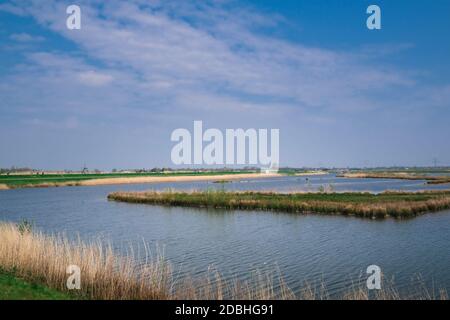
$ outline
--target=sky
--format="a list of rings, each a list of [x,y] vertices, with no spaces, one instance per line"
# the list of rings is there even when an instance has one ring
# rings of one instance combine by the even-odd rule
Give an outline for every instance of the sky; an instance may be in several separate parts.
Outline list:
[[[29,167],[43,169],[80,169],[85,165],[91,169],[174,167],[170,155],[175,143],[170,140],[171,133],[179,127],[193,131],[193,120],[202,120],[204,128],[233,129],[280,129],[280,165],[299,167],[333,166],[337,167],[388,166],[429,166],[437,159],[439,165],[450,165],[450,0],[384,1],[343,0],[307,1],[246,0],[242,1],[152,1],[136,0],[80,1],[23,0],[0,2],[0,167]],[[381,10],[381,31],[366,28],[367,6],[377,4]],[[81,30],[68,30],[66,7],[73,4],[81,7]]]

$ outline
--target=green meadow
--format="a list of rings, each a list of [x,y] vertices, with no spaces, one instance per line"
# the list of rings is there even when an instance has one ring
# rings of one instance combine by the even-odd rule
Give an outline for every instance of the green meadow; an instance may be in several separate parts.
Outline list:
[[[0,184],[6,185],[10,188],[17,188],[43,185],[48,184],[52,184],[65,183],[71,185],[77,185],[77,182],[95,179],[139,177],[185,176],[197,176],[220,175],[231,174],[252,173],[248,171],[192,171],[190,172],[168,172],[166,173],[162,172],[130,173],[106,173],[68,174],[40,174],[8,175],[4,174],[0,175]]]
[[[74,299],[69,294],[58,291],[47,287],[40,284],[28,281],[23,280],[15,276],[11,273],[5,272],[0,269],[0,300],[63,300]]]

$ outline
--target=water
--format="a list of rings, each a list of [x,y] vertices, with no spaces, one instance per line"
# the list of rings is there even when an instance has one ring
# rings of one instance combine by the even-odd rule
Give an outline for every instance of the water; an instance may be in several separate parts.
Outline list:
[[[404,221],[390,219],[378,221],[336,216],[301,215],[265,212],[252,212],[173,208],[112,202],[105,199],[108,193],[120,190],[140,190],[173,188],[186,190],[212,188],[222,188],[237,190],[277,190],[281,191],[316,190],[319,186],[331,184],[336,191],[363,191],[445,189],[448,185],[427,186],[421,181],[370,179],[345,179],[330,175],[303,177],[284,177],[219,184],[208,182],[184,183],[170,183],[146,185],[122,185],[9,190],[0,192],[0,220],[17,222],[24,218],[33,221],[35,227],[47,233],[64,233],[71,238],[79,236],[86,240],[111,241],[119,252],[125,252],[130,246],[139,247],[145,241],[153,248],[157,247],[164,248],[165,256],[175,266],[176,274],[182,276],[186,273],[195,276],[203,275],[212,265],[226,277],[236,277],[247,279],[255,270],[266,271],[277,271],[282,274],[289,287],[298,292],[306,280],[313,285],[324,282],[330,295],[346,291],[353,282],[366,278],[365,271],[370,264],[377,264],[388,278],[393,278],[399,287],[407,289],[419,273],[426,283],[450,290],[450,211],[430,214]]]

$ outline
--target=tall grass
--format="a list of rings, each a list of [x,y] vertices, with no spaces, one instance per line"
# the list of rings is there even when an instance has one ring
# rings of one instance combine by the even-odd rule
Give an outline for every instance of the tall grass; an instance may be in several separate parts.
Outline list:
[[[179,192],[170,190],[163,192],[115,192],[108,195],[108,199],[117,201],[174,206],[196,207],[249,210],[256,210],[301,213],[314,213],[336,215],[347,215],[371,218],[382,218],[391,217],[400,218],[413,217],[424,213],[442,210],[450,208],[450,191],[406,192],[385,192],[377,195],[368,193],[295,193],[287,194],[268,192],[233,192],[206,190],[208,191]]]
[[[305,283],[304,287],[298,294],[294,294],[279,275],[256,272],[248,281],[224,280],[218,271],[211,269],[206,276],[194,279],[188,276],[179,279],[173,274],[171,266],[161,255],[151,256],[143,263],[136,259],[132,252],[127,256],[117,256],[110,246],[105,246],[100,243],[69,242],[64,236],[48,236],[27,228],[21,229],[15,224],[0,223],[0,269],[26,280],[31,280],[62,292],[68,291],[66,284],[68,276],[65,269],[70,265],[77,265],[81,270],[81,290],[70,290],[74,298],[89,299],[210,299],[218,300],[231,299],[267,300],[272,299],[329,299],[330,295],[323,284],[318,288]],[[356,285],[338,299],[449,299],[444,290],[437,295],[423,287],[415,290],[413,295],[402,296],[391,285],[371,296],[364,286]]]
[[[81,290],[75,290],[78,296],[96,299],[166,299],[170,297],[171,272],[170,267],[164,260],[158,258],[150,263],[138,268],[132,256],[116,258],[110,246],[104,246],[99,243],[87,244],[80,241],[71,244],[65,237],[60,236],[52,237],[30,231],[24,232],[14,225],[10,224],[0,224],[0,267],[26,279],[36,280],[49,287],[63,291],[67,290],[66,283],[68,276],[65,269],[70,265],[80,266],[82,283]]]
[[[161,253],[152,256],[146,248],[144,260],[136,258],[134,251],[130,250],[127,256],[119,256],[114,253],[110,245],[104,246],[100,242],[87,244],[81,241],[71,242],[64,236],[50,236],[24,228],[19,225],[0,223],[0,269],[12,272],[17,276],[26,279],[36,281],[49,287],[63,291],[67,291],[66,282],[69,276],[66,272],[66,268],[70,265],[77,265],[81,272],[81,290],[71,290],[75,297],[91,299],[251,299],[287,299],[291,293],[281,280],[277,290],[273,288],[272,276],[259,274],[253,277],[251,281],[244,282],[236,280],[224,281],[219,273],[211,269],[206,276],[196,279],[187,276],[180,279],[173,274],[171,265],[166,261]]]

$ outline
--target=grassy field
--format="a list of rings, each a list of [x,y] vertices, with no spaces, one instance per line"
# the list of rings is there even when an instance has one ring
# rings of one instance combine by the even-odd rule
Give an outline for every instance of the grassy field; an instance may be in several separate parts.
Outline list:
[[[15,175],[0,175],[0,185],[4,185],[8,188],[38,187],[61,186],[74,186],[79,185],[80,182],[90,180],[98,179],[121,178],[148,177],[161,177],[194,176],[228,175],[247,173],[252,173],[249,171],[206,171],[196,172],[192,172],[146,173],[116,173],[94,174],[37,174]]]
[[[0,300],[66,300],[74,298],[66,293],[63,293],[36,283],[28,282],[16,277],[11,273],[0,270]]]
[[[117,201],[160,205],[211,208],[288,212],[305,214],[309,213],[357,216],[371,218],[385,218],[389,217],[402,218],[413,217],[424,213],[442,210],[450,208],[450,191],[404,192],[385,192],[380,194],[362,193],[353,192],[349,193],[294,193],[286,194],[267,192],[239,192],[211,191],[183,192],[176,192],[172,191],[160,192],[116,192],[108,195],[108,199]]]

